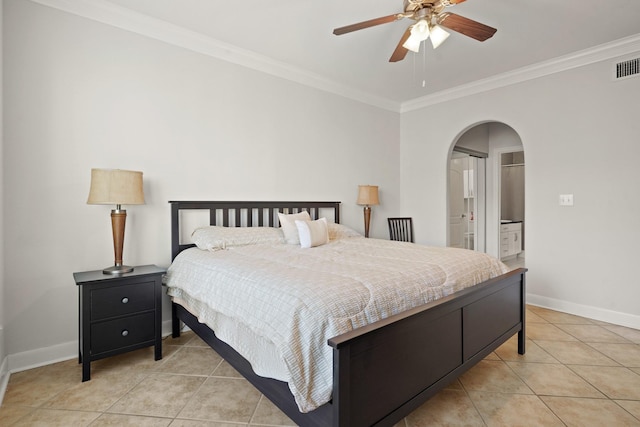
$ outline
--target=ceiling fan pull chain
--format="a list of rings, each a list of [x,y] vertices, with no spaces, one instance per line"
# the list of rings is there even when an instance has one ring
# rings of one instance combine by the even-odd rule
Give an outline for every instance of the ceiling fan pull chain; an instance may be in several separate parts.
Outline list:
[[[426,86],[426,48],[424,48],[423,51],[423,74],[422,87],[425,88]],[[425,43],[427,42],[422,42]]]
[[[421,78],[421,72],[418,70],[417,55],[413,54],[414,60],[414,82],[415,80],[417,84],[418,83],[419,75],[418,77],[419,73]]]

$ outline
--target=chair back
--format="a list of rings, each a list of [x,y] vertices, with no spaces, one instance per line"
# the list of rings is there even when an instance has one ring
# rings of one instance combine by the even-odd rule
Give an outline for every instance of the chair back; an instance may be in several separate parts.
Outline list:
[[[392,218],[388,218],[388,222],[389,230],[390,240],[411,242],[414,243],[414,237],[413,226],[411,217],[396,217]]]

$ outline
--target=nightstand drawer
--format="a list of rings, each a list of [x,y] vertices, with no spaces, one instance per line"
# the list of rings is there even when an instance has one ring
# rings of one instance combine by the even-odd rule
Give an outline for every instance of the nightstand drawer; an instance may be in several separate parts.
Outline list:
[[[107,351],[116,350],[137,344],[149,341],[153,341],[155,337],[155,329],[154,324],[155,312],[150,312],[109,321],[99,322],[91,325],[91,353],[94,355]]]
[[[136,284],[99,289],[91,291],[91,320],[93,321],[155,309],[154,290],[154,282],[150,281]]]

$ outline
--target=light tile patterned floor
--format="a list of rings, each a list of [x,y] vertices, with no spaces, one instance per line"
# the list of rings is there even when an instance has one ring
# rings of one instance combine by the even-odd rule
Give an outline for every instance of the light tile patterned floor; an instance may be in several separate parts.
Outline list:
[[[613,325],[541,308],[529,306],[527,316],[527,353],[523,356],[517,355],[515,338],[509,341],[401,422],[397,427],[440,426],[564,426],[640,426],[640,331]],[[164,359],[154,362],[152,347],[92,363],[92,380],[82,384],[80,364],[71,360],[11,375],[4,401],[0,409],[0,426],[208,426],[217,427],[260,426],[292,426],[292,422],[242,378],[202,341],[190,332],[178,339],[166,338],[163,343]]]

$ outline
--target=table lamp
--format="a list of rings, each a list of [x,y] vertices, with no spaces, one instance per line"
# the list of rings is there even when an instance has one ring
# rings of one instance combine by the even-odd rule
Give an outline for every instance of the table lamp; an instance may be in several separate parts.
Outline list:
[[[378,190],[378,186],[364,185],[359,185],[357,201],[357,205],[364,205],[363,212],[364,210],[365,237],[369,237],[369,229],[371,214],[371,205],[379,205]]]
[[[115,261],[113,266],[104,269],[102,273],[116,275],[131,272],[134,268],[123,264],[122,259],[126,218],[126,210],[122,209],[121,205],[131,205],[144,204],[143,181],[143,173],[138,171],[132,171],[116,169],[92,169],[90,191],[87,204],[107,204],[116,205],[115,209],[111,211],[111,216]]]

